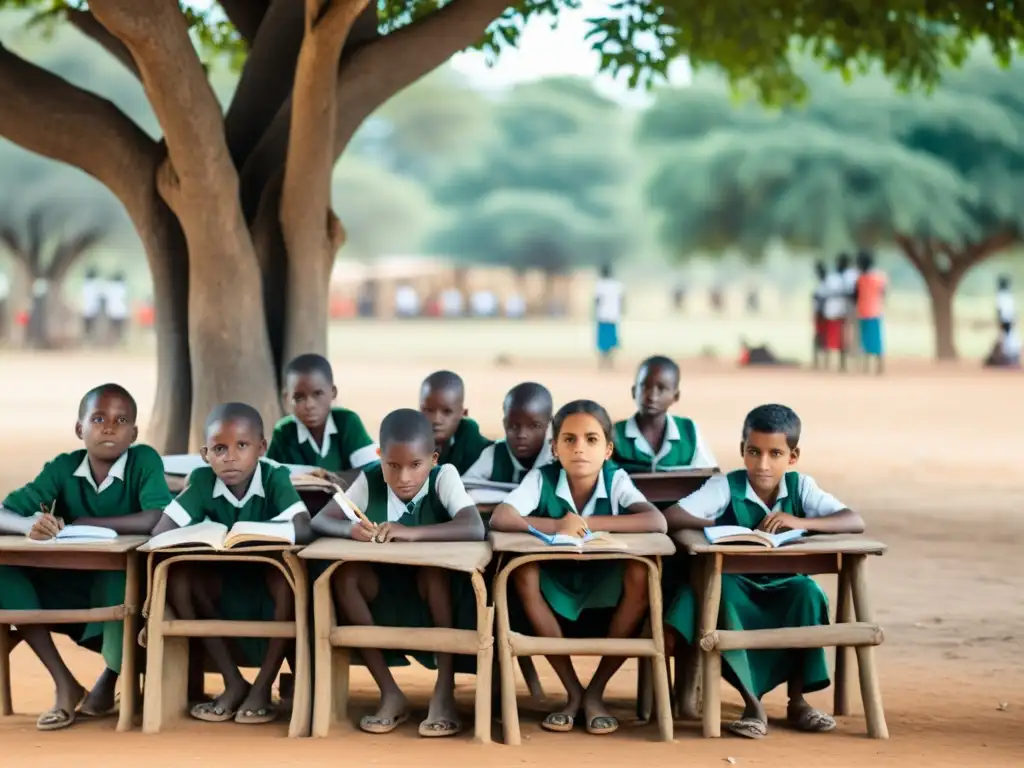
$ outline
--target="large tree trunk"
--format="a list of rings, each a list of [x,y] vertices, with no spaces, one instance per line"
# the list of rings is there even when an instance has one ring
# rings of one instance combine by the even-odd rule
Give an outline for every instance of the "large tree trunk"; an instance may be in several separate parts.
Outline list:
[[[955,341],[955,335],[953,303],[958,284],[951,285],[944,279],[925,279],[929,295],[934,334],[936,359],[942,361],[951,361],[956,360],[958,356]]]

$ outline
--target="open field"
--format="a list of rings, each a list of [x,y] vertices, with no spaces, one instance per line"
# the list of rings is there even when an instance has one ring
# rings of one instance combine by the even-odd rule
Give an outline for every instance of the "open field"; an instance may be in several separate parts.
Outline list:
[[[149,766],[303,764],[496,766],[552,765],[569,761],[598,765],[717,766],[732,756],[740,766],[876,766],[1018,765],[1024,740],[1024,602],[1020,597],[1020,555],[1024,541],[1024,474],[1020,470],[1024,415],[1020,375],[981,372],[974,364],[943,369],[918,361],[896,362],[882,379],[796,371],[739,371],[729,363],[685,362],[681,412],[696,417],[724,467],[735,465],[741,418],[751,406],[768,401],[783,401],[796,408],[805,421],[803,469],[866,517],[872,535],[890,544],[889,555],[871,564],[876,611],[887,635],[880,651],[883,693],[892,738],[887,743],[867,740],[860,715],[844,718],[837,733],[821,736],[792,735],[778,725],[766,741],[701,740],[697,723],[678,723],[676,745],[658,745],[654,728],[627,728],[601,741],[580,732],[566,736],[541,732],[537,710],[525,713],[523,748],[476,747],[466,734],[450,741],[426,742],[415,737],[416,718],[389,738],[344,731],[325,741],[287,741],[281,724],[258,729],[190,723],[182,733],[150,737],[113,734],[114,721],[83,723],[64,733],[40,734],[34,728],[35,715],[52,703],[46,674],[24,646],[17,649],[13,661],[16,716],[0,723],[0,766],[106,765],[114,758]],[[414,404],[420,378],[434,368],[452,366],[466,377],[470,412],[491,435],[500,430],[500,399],[508,387],[527,378],[545,382],[558,400],[587,396],[603,402],[617,419],[628,415],[632,362],[648,352],[694,353],[707,338],[735,341],[733,320],[714,327],[683,321],[659,339],[641,320],[624,328],[628,355],[615,373],[598,375],[589,354],[589,324],[559,329],[551,324],[447,324],[424,339],[422,323],[336,325],[331,343],[342,403],[359,411],[371,429],[390,408]],[[133,353],[63,353],[43,356],[0,351],[1,493],[31,478],[42,463],[57,452],[74,448],[73,424],[79,396],[90,386],[114,378],[136,393],[144,416],[149,413],[155,383],[153,358],[143,348]],[[631,662],[613,682],[610,690],[624,718],[631,709],[635,664]],[[415,668],[400,676],[418,707],[425,707],[431,677]],[[99,658],[65,645],[72,668],[88,683],[99,670]],[[354,676],[356,710],[373,706],[373,685],[360,669]],[[460,682],[460,699],[469,717],[472,693],[468,680]],[[770,714],[784,714],[784,699],[777,690],[770,698]],[[927,338],[928,328],[907,323],[906,339]],[[556,678],[541,664],[547,691],[557,692]],[[727,717],[737,711],[738,697],[726,691]],[[512,365],[494,366],[498,353],[510,355]],[[532,352],[527,333],[546,347]],[[826,707],[829,693],[813,697]]]

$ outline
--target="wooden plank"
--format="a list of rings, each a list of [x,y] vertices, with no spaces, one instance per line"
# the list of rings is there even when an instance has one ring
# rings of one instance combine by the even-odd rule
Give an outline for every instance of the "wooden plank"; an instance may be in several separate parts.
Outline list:
[[[776,549],[771,549],[754,545],[731,544],[713,545],[708,542],[703,532],[699,530],[680,530],[671,534],[674,541],[686,551],[692,554],[720,553],[727,556],[738,555],[769,555],[773,557],[791,557],[809,554],[883,555],[887,549],[885,544],[858,534],[827,534],[813,535]]]
[[[491,560],[491,545],[487,542],[433,542],[429,543],[401,542],[390,542],[386,544],[353,541],[348,539],[323,537],[314,542],[299,553],[301,559],[397,564],[424,567],[436,567],[463,572],[483,571]]]
[[[711,477],[719,473],[717,469],[691,469],[668,472],[636,473],[631,474],[631,478],[639,491],[652,503],[674,503],[696,491]]]
[[[152,549],[147,543],[138,548],[140,553],[150,553],[158,555],[176,556],[186,554],[199,554],[239,559],[251,555],[273,553],[296,552],[304,548],[300,545],[278,544],[262,544],[246,546],[241,546],[224,550],[216,550],[207,546],[187,546]]]
[[[723,573],[738,574],[802,574],[809,575],[838,573],[840,565],[840,555],[828,553],[816,554],[803,554],[795,556],[780,557],[762,552],[761,554],[752,554],[733,557],[724,556]]]
[[[522,554],[548,554],[567,559],[583,559],[597,555],[617,554],[631,556],[666,556],[676,553],[675,545],[666,535],[657,533],[629,534],[616,533],[611,535],[625,545],[622,550],[606,547],[578,548],[548,545],[529,533],[510,533],[490,531],[489,540],[494,551]]]
[[[165,637],[185,637],[190,638],[213,637],[274,638],[296,638],[296,628],[294,622],[262,621],[234,621],[219,619],[211,620],[175,620],[165,621],[163,625],[163,633]]]
[[[878,646],[884,641],[884,633],[878,625],[864,622],[742,631],[716,630],[703,635],[700,641],[701,648],[706,651],[716,649],[720,651],[745,650]]]
[[[56,541],[44,542],[34,541],[23,535],[0,535],[0,552],[10,552],[29,551],[37,554],[46,553],[47,557],[52,556],[63,557],[73,553],[93,553],[124,554],[136,549],[148,540],[148,536],[133,535],[119,536],[113,540],[100,542],[86,542]]]
[[[572,656],[613,656],[636,657],[653,657],[658,654],[653,640],[649,638],[568,638],[538,637],[524,635],[514,632],[508,632],[508,640],[514,656],[534,656],[549,655]]]
[[[476,655],[480,647],[480,639],[477,630],[461,630],[450,628],[416,628],[369,626],[340,626],[332,629],[329,636],[332,647],[408,650],[468,655]]]
[[[124,619],[127,612],[124,605],[88,609],[68,610],[0,610],[0,624],[17,626],[26,625],[53,624],[84,624],[94,622],[120,621]]]

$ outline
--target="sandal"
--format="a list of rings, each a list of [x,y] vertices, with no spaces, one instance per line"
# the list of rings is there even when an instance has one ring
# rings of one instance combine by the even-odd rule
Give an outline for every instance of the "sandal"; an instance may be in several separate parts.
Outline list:
[[[212,701],[198,704],[191,708],[190,712],[190,716],[195,719],[206,722],[217,723],[226,722],[235,718],[237,710],[230,709]]]
[[[76,711],[86,697],[87,693],[83,690],[81,698],[76,707],[74,707],[69,711],[59,707],[55,707],[48,710],[40,715],[37,720],[36,726],[38,731],[54,731],[64,729],[69,727],[75,722],[77,715]]]
[[[83,703],[78,709],[78,715],[90,718],[104,718],[112,716],[118,712],[120,699],[120,694],[116,694],[114,700],[114,705],[105,711],[95,710],[89,707],[85,702],[89,698],[87,696]]]
[[[795,717],[789,717],[788,722],[795,728],[800,731],[810,733],[824,733],[834,730],[836,726],[836,720],[831,716],[819,710],[812,708],[805,708]]]
[[[425,720],[419,726],[418,732],[421,737],[430,738],[438,738],[442,737],[453,736],[461,732],[462,728],[461,724],[446,718],[442,718],[434,721]]]
[[[261,708],[240,710],[234,715],[234,722],[240,724],[246,724],[255,725],[269,723],[277,719],[278,715],[278,711],[276,707],[270,705]]]
[[[596,735],[608,735],[617,731],[620,725],[614,716],[599,715],[590,719],[586,725],[586,729],[588,733]]]
[[[730,723],[727,727],[728,731],[734,735],[750,739],[762,739],[767,735],[768,731],[767,724],[764,722],[755,718],[743,718]]]
[[[548,714],[541,723],[541,727],[552,732],[569,732],[573,731],[575,716],[562,712]]]
[[[375,734],[386,734],[392,732],[407,720],[409,716],[408,712],[404,712],[393,718],[381,718],[374,716],[366,716],[362,718],[359,723],[360,729],[368,733]]]

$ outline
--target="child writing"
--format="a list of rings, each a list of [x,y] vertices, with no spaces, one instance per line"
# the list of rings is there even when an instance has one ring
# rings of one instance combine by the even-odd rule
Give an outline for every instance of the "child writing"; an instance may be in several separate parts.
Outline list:
[[[550,463],[553,459],[550,449],[550,427],[553,409],[552,395],[543,385],[526,381],[514,387],[507,394],[503,403],[503,424],[506,438],[485,448],[478,459],[462,477],[467,480],[472,479],[511,483],[519,483],[531,468]]]
[[[153,532],[154,536],[172,529],[210,520],[230,527],[237,522],[275,522],[291,527],[295,544],[306,544],[312,537],[308,510],[293,486],[288,469],[263,458],[267,448],[262,417],[253,407],[240,403],[227,403],[214,408],[205,422],[205,442],[199,452],[207,465],[192,472],[182,493],[168,505]],[[280,570],[257,564],[230,563],[220,567],[203,562],[177,565],[169,578],[168,600],[180,620],[225,618],[231,620],[287,621],[294,618],[294,594]],[[259,672],[252,686],[244,679],[224,638],[203,638],[203,646],[225,681],[225,691],[213,701],[198,704],[189,711],[193,718],[208,722],[267,723],[278,715],[271,703],[271,688],[284,659],[288,643],[285,639],[246,639],[238,643],[239,657],[246,666],[259,666]]]
[[[86,449],[62,454],[45,465],[36,479],[5,497],[0,512],[0,533],[23,533],[39,541],[53,539],[65,525],[88,525],[108,528],[125,535],[147,535],[171,500],[159,454],[147,445],[133,445],[138,435],[136,402],[122,386],[107,383],[89,391],[82,399],[74,432]],[[115,704],[115,688],[121,665],[123,624],[119,621],[84,625],[20,625],[17,631],[45,666],[57,688],[55,706],[38,718],[37,729],[48,731],[72,726],[78,714],[97,717],[113,711]],[[86,571],[0,566],[0,610],[85,609],[120,605],[124,600],[126,582],[124,572]],[[81,646],[102,652],[106,667],[88,695],[65,664],[53,642],[52,631],[67,634]],[[40,564],[45,563],[45,551],[40,550]]]
[[[377,447],[357,414],[344,408],[331,406],[338,395],[330,363],[322,356],[315,354],[303,354],[294,359],[286,366],[283,399],[290,413],[275,426],[266,458],[280,463],[316,466],[335,474],[346,485],[365,467],[377,461]]]
[[[817,486],[812,478],[792,470],[799,458],[800,419],[792,409],[781,405],[763,405],[748,413],[743,425],[741,448],[745,469],[713,477],[704,486],[665,512],[670,530],[707,528],[716,525],[736,525],[775,533],[788,529],[802,529],[812,533],[861,533],[865,526],[860,516]],[[740,719],[729,726],[730,733],[749,738],[763,738],[767,733],[767,717],[760,698],[784,682],[788,687],[787,720],[798,730],[821,733],[835,728],[834,718],[810,706],[803,694],[828,688],[829,678],[824,649],[800,650],[736,650],[723,652],[723,677],[740,692],[746,706]],[[826,595],[812,578],[804,575],[755,576],[723,574],[719,627],[726,630],[753,630],[828,624],[829,615]],[[697,607],[692,589],[684,584],[666,611],[665,624],[690,644],[695,641]]]
[[[680,370],[677,364],[667,357],[653,356],[640,363],[631,394],[638,411],[630,419],[615,423],[613,459],[618,465],[630,472],[668,471],[677,468],[689,467],[710,468],[717,467],[717,462],[693,421],[687,418],[669,415],[668,411],[679,399]]]
[[[578,400],[563,406],[553,418],[553,452],[557,463],[534,469],[493,513],[490,526],[497,531],[524,532],[531,526],[545,533],[560,533],[578,536],[589,530],[627,533],[666,532],[664,516],[638,492],[626,472],[609,461],[612,454],[612,424],[604,408],[592,401]],[[559,617],[573,623],[588,609],[615,609],[608,627],[608,637],[632,637],[646,614],[648,603],[648,574],[646,565],[637,561],[529,563],[513,572],[514,586],[534,631],[542,637],[563,637]],[[609,734],[618,729],[618,721],[610,715],[602,699],[606,685],[625,660],[621,657],[603,658],[585,690],[568,657],[547,657],[568,692],[566,707],[547,716],[541,725],[549,731],[570,732],[582,706],[588,733]]]
[[[465,388],[463,380],[454,372],[442,370],[432,374],[423,381],[420,392],[420,410],[427,418],[432,426],[439,464],[453,464],[460,475],[468,471],[479,458],[483,450],[493,442],[482,436],[476,422],[469,418],[464,404]]]
[[[313,520],[314,530],[323,535],[342,537],[365,542],[409,542],[482,541],[485,536],[484,524],[453,465],[438,466],[434,430],[425,416],[412,409],[399,409],[386,416],[380,427],[381,464],[365,470],[345,493],[326,505]],[[341,565],[332,576],[332,589],[339,612],[351,625],[452,627],[460,605],[453,606],[453,592],[447,571],[436,568],[417,568],[354,562]],[[379,711],[360,720],[360,729],[370,733],[390,733],[408,718],[408,702],[393,677],[383,651],[363,648],[360,655],[382,693]],[[418,726],[421,737],[455,736],[461,729],[454,698],[454,661],[451,654],[436,654],[437,679],[426,720]],[[360,521],[351,504],[364,511],[371,524]]]

